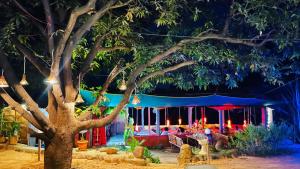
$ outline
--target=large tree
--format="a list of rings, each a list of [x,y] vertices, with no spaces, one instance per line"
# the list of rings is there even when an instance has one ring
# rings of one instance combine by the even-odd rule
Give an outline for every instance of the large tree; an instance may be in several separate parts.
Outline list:
[[[189,89],[195,86],[206,88],[210,85],[224,83],[233,88],[251,71],[261,72],[267,81],[275,84],[281,82],[281,68],[283,64],[293,64],[276,54],[288,45],[292,45],[299,32],[299,0],[287,0],[278,2],[274,0],[221,1],[165,0],[167,1],[118,0],[98,1],[94,0],[82,1],[67,1],[37,0],[24,2],[15,0],[0,3],[2,24],[0,59],[0,65],[9,84],[22,99],[18,100],[3,87],[0,92],[1,97],[11,106],[21,113],[28,121],[44,133],[37,135],[45,141],[45,168],[66,169],[71,167],[73,135],[80,130],[103,126],[111,122],[127,104],[133,91],[138,87],[142,89],[148,89],[159,83],[171,83],[183,89]],[[79,93],[79,83],[90,70],[95,71],[106,72],[108,75],[98,92],[97,99],[93,105],[96,106],[104,99],[104,95],[112,84],[116,82],[121,72],[126,72],[126,82],[127,88],[119,105],[115,107],[111,114],[100,119],[86,119],[93,110],[90,106],[81,116],[76,117],[74,112],[76,99]],[[46,78],[57,81],[47,86],[48,105],[46,109],[50,117],[45,116],[36,102],[19,82],[14,71],[16,65],[12,61],[23,56]],[[20,104],[21,100],[25,102],[28,108],[24,110]]]

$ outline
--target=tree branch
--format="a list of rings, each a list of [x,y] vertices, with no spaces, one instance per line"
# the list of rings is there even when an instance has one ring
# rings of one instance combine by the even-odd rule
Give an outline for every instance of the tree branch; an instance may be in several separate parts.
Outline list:
[[[123,7],[128,5],[132,2],[134,1],[132,0],[128,0],[127,2],[118,4],[116,5],[111,6],[110,9],[114,9]]]
[[[81,7],[74,9],[71,14],[67,25],[64,31],[64,33],[62,37],[60,39],[58,43],[57,50],[56,48],[55,55],[56,57],[61,56],[65,47],[67,41],[76,23],[77,19],[79,16],[84,14],[94,9],[95,8],[95,4],[97,0],[89,0],[87,4]]]
[[[51,55],[54,50],[54,39],[52,35],[53,35],[54,31],[54,23],[50,7],[49,2],[48,0],[42,0],[42,3],[44,7],[44,10],[47,23],[47,36],[48,46],[49,54]]]
[[[52,136],[54,134],[55,130],[52,126],[51,122],[47,119],[47,118],[40,110],[38,105],[37,104],[30,96],[23,87],[24,86],[20,85],[18,80],[17,80],[13,70],[9,63],[5,54],[1,49],[0,52],[0,64],[3,69],[4,69],[4,73],[10,86],[12,86],[21,98],[24,99],[24,100],[28,106],[28,110],[32,113],[33,116],[42,128],[43,127],[49,133],[46,133]]]
[[[93,104],[93,106],[97,106],[101,100],[103,100],[105,94],[109,86],[118,74],[122,72],[123,71],[122,67],[124,60],[120,60],[112,70],[104,83],[102,88],[99,92],[99,94]],[[78,118],[79,121],[84,120],[89,117],[90,113],[91,113],[89,108],[88,107],[84,114],[81,114]]]
[[[222,34],[225,35],[228,33],[231,20],[231,18],[233,14],[234,10],[233,9],[234,0],[233,0],[229,3],[231,3],[230,7],[228,8],[230,8],[227,16],[225,22],[223,29],[223,30]]]
[[[156,71],[145,76],[138,80],[137,85],[138,86],[139,86],[144,82],[151,78],[158,76],[161,76],[168,72],[177,70],[177,69],[197,63],[196,61],[185,61],[187,62],[183,62],[170,67],[164,69],[159,71]]]
[[[11,40],[19,51],[36,67],[43,76],[48,77],[50,73],[50,70],[46,64],[40,59],[29,49],[25,46],[19,42],[19,40],[12,38]]]
[[[106,51],[108,52],[118,50],[125,50],[130,48],[123,46],[105,47],[101,47],[101,43],[104,39],[109,33],[108,34],[101,36],[103,37],[98,37],[95,42],[95,43],[92,48],[90,52],[89,52],[85,61],[83,64],[83,65],[79,72],[81,79],[82,79],[89,70],[92,62],[96,56],[96,54],[100,51]]]
[[[106,4],[86,21],[75,33],[73,37],[69,39],[63,53],[63,58],[64,62],[63,69],[64,76],[65,90],[65,97],[67,102],[69,102],[74,101],[77,93],[76,91],[77,91],[74,87],[73,83],[71,65],[71,55],[73,50],[77,44],[78,42],[87,31],[102,17],[117,0],[111,0]]]
[[[44,27],[42,24],[39,23],[42,22],[27,11],[29,10],[27,10],[19,3],[15,0],[13,0],[14,3],[18,9],[20,9],[21,12],[25,14],[25,15],[39,30],[43,35],[45,37],[47,37]]]
[[[20,115],[22,116],[29,122],[37,128],[41,130],[43,130],[42,128],[34,118],[32,115],[22,108],[20,104],[18,103],[12,98],[11,97],[8,93],[7,94],[3,88],[2,89],[0,92],[0,95],[7,104],[14,109],[19,112]]]
[[[115,107],[111,114],[103,118],[95,120],[92,119],[92,120],[81,121],[79,122],[75,131],[79,131],[84,129],[88,129],[91,128],[104,126],[107,124],[108,124],[114,120],[122,109],[123,109],[126,104],[128,104],[131,94],[133,91],[135,87],[134,83],[131,83],[128,87],[124,94],[124,96],[120,103]]]

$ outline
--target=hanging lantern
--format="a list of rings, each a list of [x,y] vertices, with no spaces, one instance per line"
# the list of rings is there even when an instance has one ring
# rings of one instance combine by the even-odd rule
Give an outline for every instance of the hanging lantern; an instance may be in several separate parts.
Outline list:
[[[20,84],[24,86],[24,85],[28,85],[29,84],[27,80],[26,79],[26,74],[23,74],[22,78],[20,82]]]
[[[2,88],[9,87],[9,86],[3,74],[3,70],[2,68],[2,73],[0,77],[0,87]]]
[[[126,83],[127,82],[123,79],[119,87],[119,90],[124,91],[127,89]]]
[[[123,72],[122,79],[121,84],[120,84],[118,88],[120,89],[118,90],[125,91],[127,88],[125,79],[124,75],[125,73],[123,70],[122,74]]]
[[[171,126],[170,125],[170,120],[168,118],[167,123],[167,127]]]
[[[84,101],[80,93],[80,89],[81,81],[80,75],[79,73],[78,80],[78,87],[79,85],[78,89],[78,93],[77,97],[75,101],[75,103],[80,104],[80,103],[84,103]]]
[[[51,85],[57,84],[58,82],[56,78],[52,75],[51,75],[44,81],[47,83]]]
[[[29,84],[27,80],[26,79],[26,59],[24,55],[23,69],[23,73],[22,78],[20,82],[21,85],[28,85]]]
[[[84,101],[80,93],[77,95],[77,97],[75,101],[76,103],[81,104],[79,103],[84,103]]]
[[[133,98],[132,103],[133,104],[135,105],[140,103],[140,100],[136,94],[135,94]]]
[[[232,128],[231,121],[232,120],[228,120],[227,122],[227,126],[228,128]]]
[[[207,120],[206,116],[205,118],[204,116],[204,124],[206,124]]]
[[[178,120],[179,125],[183,124],[182,123],[182,119],[180,117]]]

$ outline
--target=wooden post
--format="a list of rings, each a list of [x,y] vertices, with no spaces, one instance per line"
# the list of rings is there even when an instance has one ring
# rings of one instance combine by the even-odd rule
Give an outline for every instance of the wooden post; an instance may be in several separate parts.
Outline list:
[[[150,115],[151,117],[150,112],[150,107],[148,107],[148,124],[149,136],[151,132],[150,133],[151,129],[151,120],[150,117],[151,119]]]
[[[38,139],[38,161],[41,161],[41,139]]]
[[[144,128],[144,107],[142,107],[141,110],[141,119],[142,131]]]
[[[154,108],[154,111],[156,115],[156,132],[159,136],[160,132],[160,113],[158,109],[156,108]]]
[[[191,129],[192,126],[192,117],[193,107],[188,107],[188,124]]]
[[[224,118],[223,114],[224,116],[224,111],[220,110],[218,110],[219,114],[219,132],[222,133],[223,133],[223,125]]]
[[[267,119],[266,116],[266,112],[265,107],[261,107],[261,113],[262,125],[266,127],[267,126],[266,119]]]

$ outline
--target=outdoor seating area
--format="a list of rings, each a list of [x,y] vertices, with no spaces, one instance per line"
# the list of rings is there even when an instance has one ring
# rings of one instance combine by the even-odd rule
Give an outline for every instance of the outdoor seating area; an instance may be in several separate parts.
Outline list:
[[[132,0],[5,0],[0,2],[0,169],[252,169],[300,169],[300,0]]]

